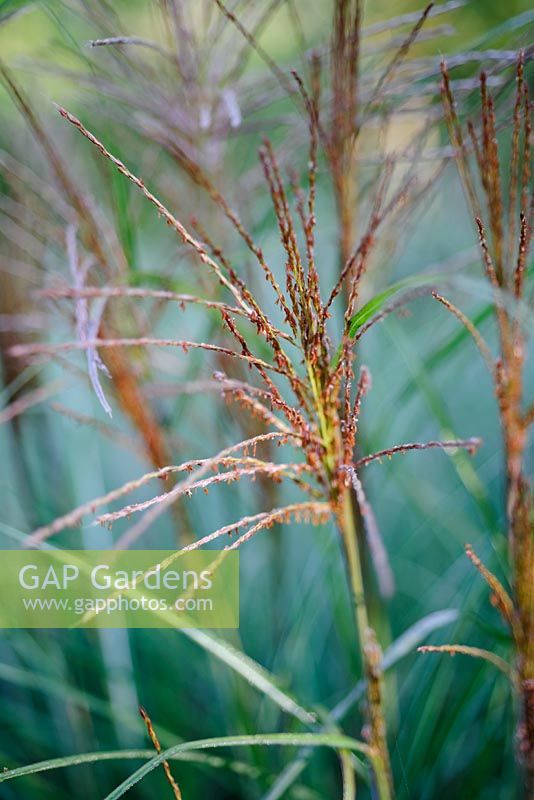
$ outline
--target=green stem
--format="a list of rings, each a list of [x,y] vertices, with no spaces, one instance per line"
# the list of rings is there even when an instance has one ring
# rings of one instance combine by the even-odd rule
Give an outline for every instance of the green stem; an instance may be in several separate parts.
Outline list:
[[[376,649],[374,633],[370,627],[365,594],[365,590],[352,500],[349,490],[343,496],[339,522],[346,558],[350,586],[361,655],[367,677],[367,693],[369,720],[371,732],[370,743],[376,754],[373,764],[379,800],[393,800],[393,787],[386,735],[386,728],[381,699],[381,678],[380,657],[376,659]]]
[[[371,747],[373,751],[373,767],[379,800],[392,800],[393,785],[387,743],[385,718],[382,707],[381,672],[381,653],[370,625],[365,593],[365,588],[352,500],[350,491],[346,488],[341,499],[341,506],[338,516],[338,523],[343,540],[349,579],[349,586],[352,596],[360,652],[367,679],[367,693]],[[321,394],[312,364],[307,361],[306,366],[313,396],[315,402],[320,431],[325,450],[325,465],[328,475],[332,479],[337,461],[336,448],[340,443],[334,431],[323,406]]]
[[[369,622],[365,596],[362,568],[357,539],[357,533],[350,493],[348,491],[344,493],[343,506],[342,533],[349,575],[351,591],[359,639],[360,649],[363,655],[366,648],[366,633],[369,628]]]

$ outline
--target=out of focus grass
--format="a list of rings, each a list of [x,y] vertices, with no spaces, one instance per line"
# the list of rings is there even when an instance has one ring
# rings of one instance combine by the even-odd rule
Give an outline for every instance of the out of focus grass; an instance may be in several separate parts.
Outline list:
[[[458,331],[454,321],[419,299],[404,316],[386,319],[365,342],[362,357],[374,376],[373,388],[363,414],[363,436],[368,452],[398,442],[462,434],[482,436],[485,445],[472,463],[465,458],[414,454],[367,470],[368,489],[389,553],[398,588],[388,607],[393,641],[421,618],[440,609],[458,609],[458,621],[428,641],[448,639],[482,645],[490,639],[503,655],[510,646],[496,613],[488,606],[486,588],[463,555],[463,543],[470,541],[499,576],[505,562],[500,441],[490,384],[471,342],[462,338],[431,368],[435,356]],[[0,639],[0,688],[2,699],[0,765],[11,767],[78,752],[147,746],[137,703],[149,709],[163,746],[198,738],[295,728],[267,698],[180,631],[21,631],[6,632]],[[241,554],[241,629],[224,637],[272,672],[306,706],[333,708],[353,688],[361,670],[354,655],[352,622],[336,535],[331,528],[286,527],[264,534]],[[400,798],[506,800],[515,796],[511,698],[506,682],[485,663],[418,655],[412,651],[399,662],[392,691],[399,691],[391,712],[394,735],[392,751]],[[0,477],[0,541],[3,548],[18,546],[30,529],[143,471],[148,464],[138,455],[68,418],[47,403],[0,429],[3,468]],[[0,25],[1,58],[15,66],[50,129],[63,141],[66,137],[49,104],[51,98],[83,108],[88,92],[80,85],[23,63],[25,57],[68,68],[79,62],[87,32],[74,3],[41,2]],[[399,258],[373,274],[367,293],[450,257],[474,243],[460,189],[451,170],[440,181]],[[177,762],[173,768],[185,798],[268,798],[269,787],[295,752],[252,748],[227,752],[211,761]],[[77,173],[95,189],[117,224],[133,270],[153,273],[174,254],[173,242],[120,179],[100,190],[101,170],[91,153],[78,142],[71,145]],[[174,438],[180,458],[208,456],[238,432],[236,417],[215,398],[177,395],[157,401],[158,414]],[[134,768],[128,762],[112,761],[30,776],[1,784],[0,796],[6,800],[101,798]],[[261,489],[249,484],[187,500],[187,516],[198,536],[256,508]],[[529,10],[529,2],[479,2],[467,3],[453,18],[458,32],[447,45],[453,49],[478,41],[504,22],[503,41],[507,40],[510,18]],[[338,766],[332,753],[316,752],[296,781],[291,796],[303,800],[339,796]],[[157,165],[145,160],[136,138],[111,120],[97,122],[108,146],[147,178]],[[40,155],[3,93],[1,147],[21,155],[38,170]],[[212,367],[194,354],[188,361],[165,357],[159,361],[169,385],[209,377]],[[295,47],[287,25],[276,16],[261,40],[275,59],[290,61]],[[205,339],[216,320],[189,312],[165,315],[162,329],[191,331]],[[321,269],[333,273],[337,266],[330,252],[335,224],[329,199],[320,205]],[[154,18],[144,2],[116,3],[130,30],[149,34]],[[53,399],[84,414],[101,417],[95,399],[79,384]],[[108,531],[87,527],[62,538],[62,546],[105,547],[113,541]],[[251,192],[256,230],[268,252],[275,236],[260,195]],[[230,151],[224,171],[233,175],[256,157],[254,136]],[[322,1],[304,16],[310,43],[320,41],[330,4]],[[130,793],[138,799],[171,796],[162,775],[155,772]],[[142,539],[144,547],[173,547],[172,521],[163,520]],[[369,9],[369,19],[420,7],[416,4],[381,2]],[[2,388],[3,403],[34,374],[30,368]],[[465,291],[459,297],[472,317],[484,307],[484,301]],[[176,265],[176,290],[189,291],[188,264]],[[179,196],[179,213],[196,213],[196,193]],[[344,721],[345,732],[359,736],[359,716],[352,708]],[[118,415],[116,426],[133,441],[131,425]],[[59,366],[40,367],[49,379],[63,374]],[[421,52],[438,53],[439,42],[420,45]],[[58,262],[57,243],[50,244],[47,259]],[[59,321],[55,337],[65,337],[65,326]],[[2,3],[0,17],[10,12],[10,4]],[[476,256],[469,274],[477,275]],[[491,323],[483,327],[491,340]]]

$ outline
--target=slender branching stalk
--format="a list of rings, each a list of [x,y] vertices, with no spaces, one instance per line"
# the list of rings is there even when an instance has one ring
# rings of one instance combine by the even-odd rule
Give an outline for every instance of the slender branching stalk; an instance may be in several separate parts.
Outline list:
[[[315,499],[239,520],[198,541],[198,547],[231,531],[249,528],[225,549],[234,549],[274,523],[297,516],[318,523],[331,516],[336,519],[343,544],[362,663],[367,681],[367,731],[379,800],[389,800],[393,791],[381,682],[381,652],[369,620],[360,553],[362,542],[355,524],[351,490],[355,492],[370,538],[376,537],[375,524],[357,472],[373,460],[416,449],[465,447],[470,453],[477,447],[477,439],[400,444],[356,460],[354,456],[361,403],[370,386],[369,372],[362,366],[354,394],[352,388],[354,349],[350,333],[352,317],[357,307],[360,282],[364,274],[375,233],[408,190],[405,185],[387,202],[383,186],[379,188],[368,230],[349,258],[324,302],[315,261],[315,180],[318,133],[318,110],[299,84],[310,113],[310,146],[307,194],[293,185],[305,246],[300,250],[294,216],[276,155],[269,141],[265,140],[260,156],[286,258],[284,293],[263,256],[239,221],[234,222],[253,253],[280,307],[288,330],[284,333],[275,326],[223,252],[195,237],[121,160],[116,157],[76,117],[61,107],[58,112],[70,123],[139,190],[234,299],[236,308],[218,302],[223,327],[238,349],[207,343],[140,337],[125,339],[88,338],[79,334],[76,342],[56,344],[37,343],[18,346],[14,351],[17,356],[45,357],[73,350],[82,350],[98,358],[99,349],[147,346],[175,346],[186,352],[192,348],[224,354],[227,358],[245,362],[261,378],[261,389],[222,378],[223,391],[278,430],[238,443],[213,458],[160,469],[87,504],[35,531],[27,543],[33,547],[65,528],[77,523],[85,513],[119,498],[151,480],[184,471],[192,473],[163,494],[100,516],[100,522],[109,525],[124,517],[145,512],[150,520],[183,497],[199,490],[208,491],[211,486],[264,475],[272,481],[291,480],[298,489]],[[327,327],[330,308],[341,294],[346,274],[355,269],[345,310],[339,348],[334,350]],[[247,452],[276,438],[287,444],[298,444],[303,458],[277,463]],[[107,293],[75,285],[62,293],[78,303],[100,298]],[[272,361],[255,356],[246,328],[253,328],[271,351]],[[298,359],[288,356],[287,347],[297,348]],[[163,294],[162,299],[183,302],[172,294]],[[225,468],[208,478],[207,470]],[[144,290],[130,296],[144,296]]]

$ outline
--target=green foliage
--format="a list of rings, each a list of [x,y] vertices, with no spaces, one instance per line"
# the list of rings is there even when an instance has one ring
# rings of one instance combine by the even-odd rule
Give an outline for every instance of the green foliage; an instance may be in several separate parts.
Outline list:
[[[0,639],[0,685],[4,723],[0,737],[2,798],[33,800],[171,797],[160,764],[168,758],[185,800],[351,797],[352,771],[357,774],[359,799],[372,797],[369,764],[362,741],[364,683],[337,534],[329,525],[301,526],[291,523],[265,532],[242,552],[241,629],[235,632],[169,631],[14,631]],[[488,664],[468,659],[417,655],[417,646],[457,640],[510,657],[511,641],[496,612],[487,606],[487,590],[463,554],[464,543],[471,540],[489,567],[505,581],[506,563],[499,434],[490,384],[468,334],[451,319],[437,314],[425,290],[438,279],[430,266],[451,257],[473,243],[471,224],[455,177],[450,170],[436,180],[439,191],[420,206],[413,231],[399,222],[366,278],[364,296],[350,322],[350,335],[373,376],[373,387],[361,419],[360,456],[405,441],[455,437],[460,432],[483,437],[484,445],[474,462],[461,449],[439,460],[424,453],[367,468],[366,491],[382,532],[397,585],[393,600],[375,599],[392,639],[384,654],[393,763],[398,798],[510,799],[518,790],[513,761],[513,712],[507,680]],[[80,47],[88,39],[128,33],[156,37],[159,22],[143,3],[112,5],[124,27],[107,30],[106,3],[94,0],[89,21],[74,3],[44,3],[26,13],[33,49],[44,62],[22,79],[56,145],[65,152],[82,188],[90,188],[124,262],[121,285],[189,293],[197,283],[198,266],[140,203],[132,187],[65,132],[49,107],[40,105],[39,89],[97,119],[100,136],[185,221],[192,213],[215,232],[254,288],[260,282],[250,258],[195,181],[183,176],[183,157],[156,144],[169,109],[178,116],[171,67],[143,49],[143,69],[138,72],[126,49],[84,51],[77,75],[53,75],[57,57],[75,59],[63,27]],[[7,466],[1,477],[0,541],[3,548],[18,546],[28,532],[152,468],[131,416],[114,405],[114,419],[108,423],[85,381],[76,379],[85,362],[41,364],[17,372],[3,359],[2,405],[45,383],[62,380],[55,395],[0,427],[0,446]],[[260,134],[268,127],[285,155],[302,120],[283,93],[269,88],[277,82],[257,53],[247,66],[240,101],[251,116],[245,132],[226,130],[219,150],[202,132],[197,150],[240,211],[283,282],[283,260],[273,217],[254,167]],[[212,374],[221,364],[194,351],[186,357],[135,352],[134,369],[148,387],[145,396],[168,439],[171,463],[209,456],[243,436],[244,412],[222,402]],[[188,532],[198,538],[241,517],[268,508],[273,488],[260,481],[185,499],[182,516],[163,515],[143,536],[143,547],[171,547]],[[25,283],[23,265],[35,258],[43,284],[68,275],[60,227],[48,227],[46,190],[61,195],[47,174],[26,209],[42,218],[42,230],[28,217],[15,221],[11,207],[5,212],[6,256],[28,299],[37,283],[32,272]],[[121,297],[119,316],[125,328],[156,329],[159,336],[221,342],[218,311],[171,305],[134,306]],[[529,25],[528,6],[518,3],[504,15],[500,4],[473,3],[460,10],[454,42],[484,49],[519,46]],[[319,161],[317,262],[327,285],[335,284],[340,262],[332,245],[337,225],[335,205],[324,161]],[[6,97],[1,97],[2,147],[41,176],[42,154],[28,138]],[[122,519],[111,532],[85,524],[50,540],[55,546],[110,548],[132,523]],[[475,325],[494,346],[495,338],[488,299],[451,282]],[[47,309],[45,336],[56,342],[72,339],[72,306],[55,301]],[[1,37],[16,24],[19,51],[31,50],[20,31],[26,14],[10,15],[30,3],[0,3]],[[265,46],[288,37],[291,1],[265,24]],[[148,710],[165,751],[154,757],[136,709],[140,701]],[[312,20],[303,29],[306,46],[329,47],[319,23]],[[13,311],[21,289],[0,283],[1,315]],[[417,54],[440,58],[441,38],[419,43]],[[227,301],[222,289],[202,277],[205,297]],[[33,20],[48,4],[51,8],[41,42]],[[360,331],[392,305],[396,308],[360,342]],[[413,10],[413,5],[381,3],[383,16]],[[225,27],[219,53],[240,53]],[[292,164],[299,174],[307,172],[301,139]],[[303,44],[296,27],[290,63],[297,63]],[[7,177],[17,203],[25,196],[6,166]],[[337,338],[344,322],[334,307],[331,330]],[[316,19],[329,20],[331,4],[321,3]],[[481,270],[475,258],[464,270],[472,278]],[[363,167],[364,185],[376,178],[371,167]],[[279,497],[291,502],[294,490],[282,486]],[[256,353],[266,359],[268,349],[255,338]],[[165,86],[161,97],[150,93],[151,84]],[[197,24],[213,24],[216,8]],[[153,496],[142,487],[136,501]],[[147,105],[134,110],[135,97]]]

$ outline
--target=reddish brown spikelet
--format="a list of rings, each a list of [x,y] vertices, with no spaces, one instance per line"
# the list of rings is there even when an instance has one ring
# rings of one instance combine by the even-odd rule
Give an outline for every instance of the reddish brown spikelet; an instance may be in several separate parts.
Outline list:
[[[155,750],[158,756],[162,749],[158,738],[153,726],[152,722],[145,709],[141,706],[139,706],[139,712],[145,724],[146,728]],[[176,800],[182,800],[182,795],[178,785],[173,776],[168,761],[164,760],[162,766],[167,780],[172,790]]]
[[[515,626],[513,604],[511,599],[504,587],[492,572],[487,569],[475,552],[470,544],[466,544],[465,549],[467,556],[485,580],[491,590],[494,603],[501,613],[503,617],[513,631]]]

